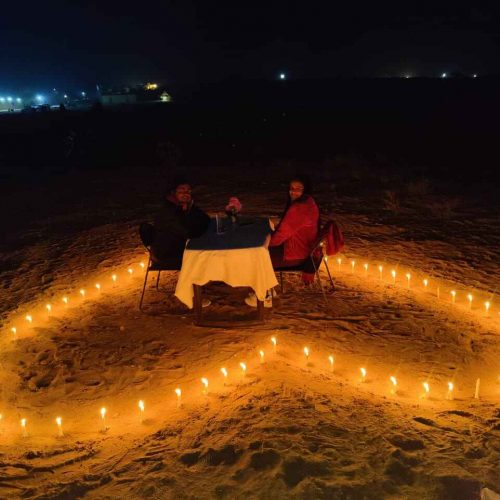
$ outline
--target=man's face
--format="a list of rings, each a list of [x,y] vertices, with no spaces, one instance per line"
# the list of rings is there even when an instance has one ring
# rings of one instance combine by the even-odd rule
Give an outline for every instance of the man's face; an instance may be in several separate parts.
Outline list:
[[[304,191],[304,187],[302,183],[298,181],[293,181],[290,183],[289,190],[289,194],[292,201],[294,201],[302,196],[302,195]]]
[[[175,193],[175,197],[179,203],[185,205],[190,203],[192,199],[192,189],[190,185],[188,184],[181,184],[176,187]]]

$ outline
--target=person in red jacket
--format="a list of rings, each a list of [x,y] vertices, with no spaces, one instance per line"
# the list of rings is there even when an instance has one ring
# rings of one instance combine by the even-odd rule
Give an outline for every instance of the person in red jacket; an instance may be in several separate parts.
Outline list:
[[[319,209],[311,195],[311,185],[306,177],[296,176],[290,182],[288,200],[280,222],[271,237],[269,248],[273,268],[292,267],[301,264],[310,254],[314,247],[318,235],[319,221]],[[303,272],[302,279],[305,284],[311,283],[314,279],[314,273]],[[250,294],[245,300],[248,305],[256,307],[257,301],[254,294]],[[277,294],[273,290],[272,294],[268,293],[264,304],[267,308],[272,306],[272,296]]]
[[[290,181],[288,201],[282,218],[271,238],[269,248],[271,258],[274,268],[295,266],[300,264],[308,257],[314,246],[318,235],[319,209],[311,195],[310,184],[306,178],[296,177]],[[311,277],[303,276],[304,281],[311,281]]]

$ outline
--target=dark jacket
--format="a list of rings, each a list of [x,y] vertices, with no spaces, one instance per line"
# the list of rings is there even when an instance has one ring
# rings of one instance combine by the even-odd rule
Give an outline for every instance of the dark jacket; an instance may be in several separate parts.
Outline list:
[[[304,259],[309,255],[312,250],[318,234],[319,210],[313,198],[308,195],[304,195],[296,201],[290,203],[281,221],[276,230],[271,237],[270,246],[275,246],[284,245],[284,260],[299,260]]]
[[[154,222],[154,232],[153,241],[151,248],[153,260],[160,261],[181,261],[187,239],[197,237],[204,233],[208,227],[210,220],[209,216],[199,208],[193,204],[188,210],[183,210],[182,206],[176,203],[175,198],[169,197],[165,202],[164,206],[158,213]]]

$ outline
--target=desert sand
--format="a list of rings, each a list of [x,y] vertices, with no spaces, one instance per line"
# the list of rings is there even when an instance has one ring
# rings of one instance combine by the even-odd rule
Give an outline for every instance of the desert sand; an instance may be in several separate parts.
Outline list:
[[[5,239],[1,254],[2,287],[1,291],[0,494],[1,498],[390,498],[396,499],[477,498],[484,487],[500,493],[500,398],[499,213],[477,200],[464,199],[444,217],[443,196],[425,193],[407,200],[393,213],[359,180],[347,189],[342,183],[319,177],[315,197],[325,217],[332,216],[342,225],[346,238],[345,252],[327,261],[336,281],[335,293],[328,291],[326,302],[317,288],[303,289],[298,276],[289,274],[263,326],[216,329],[193,326],[193,314],[173,296],[177,274],[164,272],[157,292],[152,274],[146,293],[144,311],[137,310],[148,256],[137,235],[138,223],[151,219],[157,209],[166,172],[135,170],[124,172],[72,172],[42,183],[19,184],[3,190]],[[285,204],[287,171],[273,175],[249,168],[231,171],[214,169],[193,171],[199,181],[195,194],[197,203],[211,214],[221,211],[230,195],[239,196],[246,214],[278,218]],[[214,284],[206,288],[212,303],[206,314],[238,320],[253,311],[242,303],[247,291]],[[203,393],[202,377],[209,379],[207,395]],[[180,407],[174,389],[182,389]],[[229,371],[226,381],[220,371],[222,366]],[[366,368],[366,380],[362,380],[360,368]],[[62,437],[55,420],[60,415]],[[277,338],[276,353],[270,339]],[[479,378],[479,398],[474,397]]]

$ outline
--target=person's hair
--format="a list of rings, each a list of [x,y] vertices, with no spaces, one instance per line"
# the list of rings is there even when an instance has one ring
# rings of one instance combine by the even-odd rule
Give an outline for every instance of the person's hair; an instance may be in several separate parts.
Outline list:
[[[311,195],[313,190],[312,187],[312,183],[310,178],[308,175],[299,173],[294,176],[290,179],[289,184],[292,182],[296,181],[301,183],[304,187],[303,195]]]
[[[168,195],[176,191],[176,190],[178,186],[187,184],[193,187],[193,183],[192,182],[188,177],[187,175],[180,173],[174,174],[167,184],[166,189],[166,194]]]

